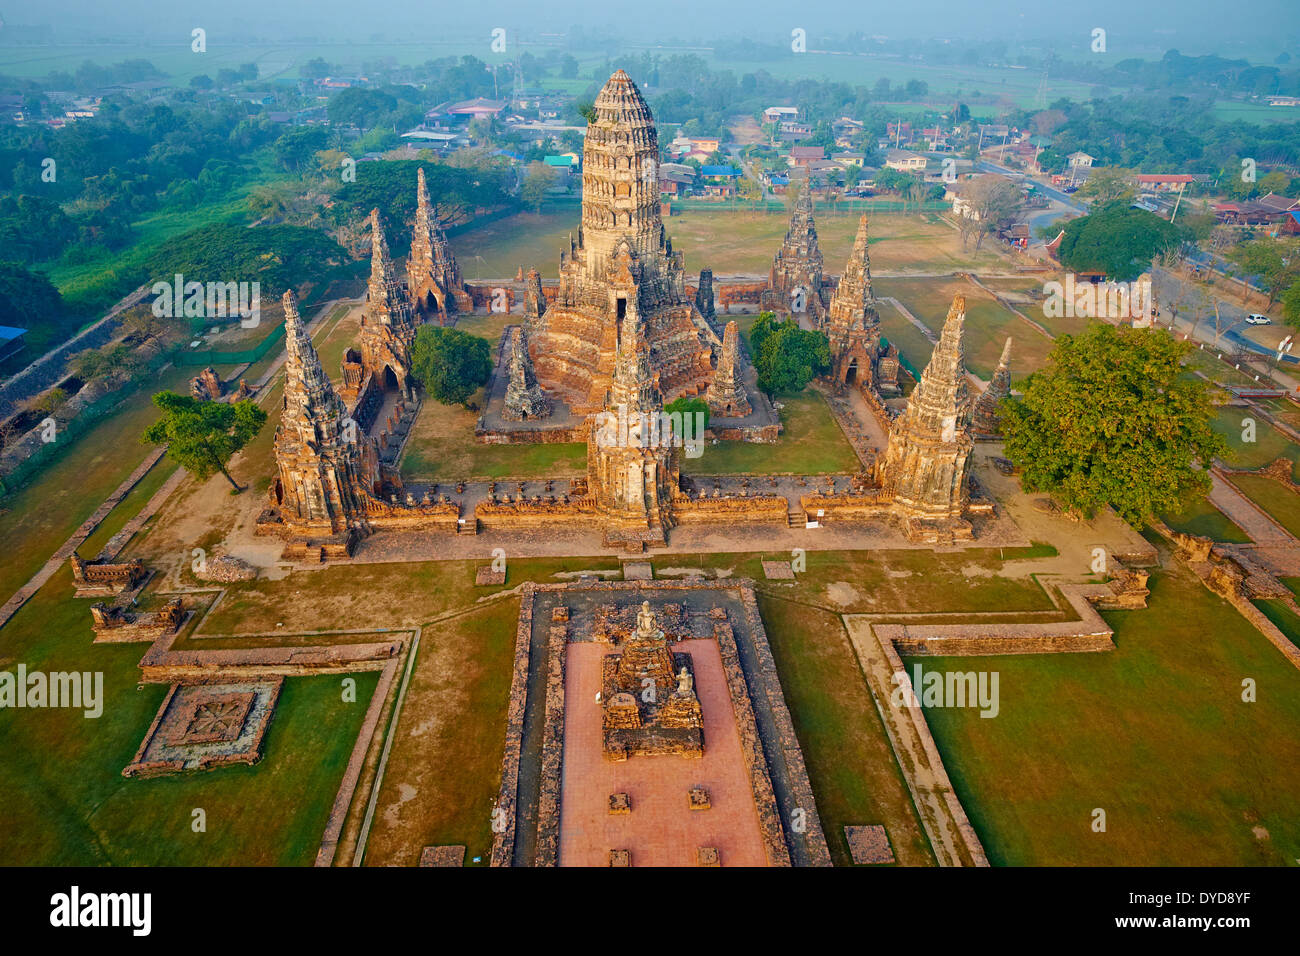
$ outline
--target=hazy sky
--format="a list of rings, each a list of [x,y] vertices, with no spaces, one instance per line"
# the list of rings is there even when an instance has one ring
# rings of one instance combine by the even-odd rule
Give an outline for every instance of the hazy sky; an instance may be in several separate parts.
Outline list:
[[[6,4],[2,13],[7,23],[52,24],[59,38],[73,40],[102,36],[151,38],[186,35],[195,26],[279,40],[302,37],[365,39],[375,33],[408,40],[486,34],[497,25],[528,31],[562,32],[579,21],[613,29],[634,38],[671,37],[711,45],[720,35],[788,38],[792,27],[801,25],[812,36],[858,31],[900,37],[1044,38],[1063,45],[1084,42],[1093,27],[1106,28],[1113,48],[1228,52],[1244,43],[1256,50],[1300,54],[1300,0],[1252,0],[1238,5],[1215,0],[1092,0],[1084,4],[1028,2],[1024,0],[929,0],[925,2],[861,2],[854,0],[636,0],[477,0],[471,3],[424,0],[114,0],[43,0],[27,5]]]

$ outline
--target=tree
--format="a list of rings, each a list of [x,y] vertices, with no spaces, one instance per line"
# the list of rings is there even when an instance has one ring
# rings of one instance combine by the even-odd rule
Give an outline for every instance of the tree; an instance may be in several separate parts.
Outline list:
[[[168,454],[198,480],[206,480],[219,471],[229,482],[235,495],[243,490],[229,473],[228,464],[233,455],[240,450],[260,431],[267,419],[267,413],[250,399],[231,404],[201,400],[167,391],[153,395],[153,403],[162,413],[159,419],[146,428],[142,439],[146,444],[167,446]]]
[[[692,416],[699,414],[704,417],[700,420],[704,423],[701,428],[692,431],[693,436],[699,438],[708,427],[710,416],[710,411],[707,401],[701,398],[681,397],[664,405],[664,412],[668,414],[680,413],[684,422],[696,420]]]
[[[1101,206],[1088,215],[1072,220],[1064,226],[1064,234],[1058,252],[1061,264],[1072,271],[1101,272],[1114,281],[1131,281],[1150,268],[1152,260],[1160,253],[1181,241],[1181,234],[1176,226],[1157,215],[1120,202]]]
[[[444,404],[467,404],[471,395],[487,382],[492,369],[488,340],[457,329],[425,325],[418,330],[412,350],[412,375],[428,394]]]
[[[1137,196],[1135,170],[1118,167],[1096,168],[1079,189],[1079,195],[1100,204],[1119,202],[1131,203]]]
[[[1024,197],[1019,186],[1007,178],[994,174],[986,174],[975,178],[963,184],[962,196],[966,213],[959,227],[964,246],[970,234],[975,236],[975,249],[979,251],[983,238],[1018,218],[1024,207]]]
[[[829,341],[823,332],[802,330],[794,321],[778,321],[773,313],[763,312],[750,333],[750,342],[756,356],[757,384],[766,394],[795,393],[803,390],[812,379],[827,372],[830,367]]]
[[[555,176],[554,169],[542,162],[532,162],[527,168],[520,194],[521,201],[539,214],[548,192],[554,183]]]
[[[1268,304],[1265,308],[1271,308],[1278,296],[1300,278],[1300,241],[1291,240],[1254,240],[1242,243],[1228,253],[1227,257],[1240,271],[1245,278],[1254,277],[1268,295]]]
[[[1007,398],[1002,405],[1006,455],[1023,469],[1022,484],[1027,491],[1049,491],[1072,512],[1086,517],[1107,504],[1132,523],[1149,521],[1159,513],[1178,509],[1190,495],[1210,489],[1209,462],[1226,451],[1226,441],[1210,427],[1214,414],[1209,383],[1185,373],[1181,362],[1192,346],[1177,342],[1169,333],[1093,324],[1077,336],[1061,335],[1044,368],[1028,378],[1022,399]]]
[[[1300,329],[1300,280],[1296,280],[1281,296],[1283,316],[1287,324],[1294,328]]]

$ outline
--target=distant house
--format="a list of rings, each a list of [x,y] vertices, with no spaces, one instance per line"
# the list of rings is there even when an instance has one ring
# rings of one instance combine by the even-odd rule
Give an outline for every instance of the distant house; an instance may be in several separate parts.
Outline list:
[[[401,134],[401,138],[414,143],[418,143],[422,146],[444,152],[448,152],[460,145],[467,145],[467,140],[462,134],[445,131],[417,129]]]
[[[1163,192],[1170,191],[1181,192],[1194,181],[1193,176],[1185,174],[1139,174],[1136,178],[1139,191],[1150,192]]]
[[[1281,107],[1295,107],[1300,106],[1300,97],[1290,96],[1269,96],[1267,98],[1270,106]]]
[[[1245,225],[1261,225],[1281,220],[1286,214],[1252,201],[1217,203],[1213,208],[1217,221],[1224,224]]]
[[[699,171],[700,189],[707,195],[727,197],[734,194],[736,190],[736,185],[740,177],[740,171],[730,166],[718,165],[703,165]]]
[[[1067,157],[1068,166],[1072,168],[1091,168],[1096,158],[1082,151],[1076,151]]]
[[[780,140],[795,142],[808,137],[812,135],[812,129],[811,125],[792,122],[783,122],[779,124],[778,132]]]
[[[897,149],[889,149],[886,153],[886,166],[891,169],[904,172],[924,172],[927,166],[927,159],[924,155],[907,150]]]
[[[479,97],[469,100],[455,103],[438,108],[443,113],[449,117],[467,121],[480,118],[491,118],[496,116],[508,107],[508,102]]]
[[[660,191],[672,195],[683,195],[689,191],[695,180],[695,169],[687,164],[661,163],[658,169],[658,176]]]
[[[1285,213],[1300,208],[1300,202],[1271,192],[1255,201],[1260,206],[1278,213]]]
[[[798,119],[798,110],[796,107],[784,106],[767,107],[764,111],[764,121],[768,123],[778,123],[784,120],[788,120],[792,121]]]
[[[824,148],[819,146],[792,146],[789,152],[788,164],[794,166],[806,166],[811,162],[824,160],[825,156]]]
[[[691,148],[691,152],[697,152],[702,153],[707,156],[719,151],[721,143],[719,139],[715,137],[691,137],[689,141]]]
[[[573,175],[579,169],[579,158],[573,153],[553,155],[544,155],[543,164],[567,175]]]
[[[843,152],[833,154],[829,157],[831,161],[845,169],[852,165],[862,166],[864,162],[864,154],[856,152]]]

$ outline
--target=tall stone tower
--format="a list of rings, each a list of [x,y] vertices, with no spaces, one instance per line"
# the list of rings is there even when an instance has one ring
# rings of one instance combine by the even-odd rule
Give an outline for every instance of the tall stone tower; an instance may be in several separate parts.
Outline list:
[[[617,361],[604,414],[593,417],[587,445],[588,491],[605,522],[606,545],[622,545],[633,551],[665,542],[667,529],[673,525],[672,501],[680,486],[680,460],[671,436],[660,431],[663,398],[651,366],[650,348],[644,334],[644,323],[633,301],[629,302],[629,313],[617,324]]]
[[[776,255],[770,273],[764,305],[782,312],[808,313],[820,322],[824,310],[824,303],[821,298],[823,283],[823,257],[819,247],[814,218],[811,191],[806,187],[797,199],[783,243]]]
[[[406,288],[398,276],[389,253],[379,212],[376,208],[370,215],[372,234],[372,267],[368,287],[368,300],[361,319],[360,339],[362,364],[386,388],[398,388],[410,397],[411,391],[409,380],[411,358],[410,350],[414,342],[418,322]]]
[[[363,511],[357,489],[364,487],[361,459],[355,435],[347,432],[357,427],[346,418],[346,409],[322,367],[298,311],[296,297],[291,290],[284,294],[286,352],[286,377],[281,419],[275,435],[274,448],[278,474],[274,496],[287,520],[319,525],[331,533],[345,530],[352,518]]]
[[[864,214],[860,220],[853,247],[838,285],[832,297],[826,323],[831,352],[831,380],[838,384],[874,383],[877,359],[880,349],[880,321],[871,284],[868,244],[868,220]]]
[[[430,201],[424,169],[420,167],[417,174],[417,207],[410,254],[407,261],[407,285],[416,313],[427,319],[435,319],[444,326],[449,312],[473,312],[472,299],[464,286],[459,268]]]
[[[707,388],[713,372],[713,345],[717,339],[685,293],[683,256],[673,251],[660,218],[657,135],[650,110],[635,84],[621,69],[612,76],[596,99],[584,146],[582,221],[578,232],[561,256],[559,290],[529,345],[538,379],[547,391],[561,394],[579,414],[604,409],[614,378],[622,325],[633,312],[641,317],[639,334],[647,343],[658,384],[670,398],[700,394]]]
[[[717,371],[706,395],[711,414],[720,418],[742,418],[750,414],[752,410],[739,376],[739,332],[736,320],[729,320],[725,328],[722,349]]]
[[[892,497],[894,512],[900,517],[909,536],[915,540],[940,541],[971,537],[970,525],[962,518],[970,499],[967,478],[972,442],[970,431],[971,406],[967,374],[964,364],[963,330],[966,299],[959,293],[953,301],[939,340],[904,413],[892,423],[888,446],[879,467],[879,480],[885,492]]]
[[[976,401],[973,412],[972,429],[975,438],[979,440],[998,440],[1001,436],[1001,424],[1000,405],[1010,394],[1010,377],[1009,364],[1012,347],[1012,338],[1008,337],[1005,342],[999,363],[988,386]]]

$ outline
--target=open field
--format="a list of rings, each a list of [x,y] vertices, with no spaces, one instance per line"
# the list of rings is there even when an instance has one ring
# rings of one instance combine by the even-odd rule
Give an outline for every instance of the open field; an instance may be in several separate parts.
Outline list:
[[[1212,594],[1178,565],[1152,575],[1150,609],[1105,614],[1116,631],[1117,649],[1109,653],[962,659],[917,658],[927,670],[994,670],[1000,673],[1001,710],[995,719],[982,719],[974,709],[927,709],[927,716],[957,792],[994,865],[1199,865],[1288,864],[1300,854],[1300,824],[1291,795],[1300,784],[1300,674],[1228,604]],[[1253,704],[1241,702],[1242,678],[1249,676],[1270,691]],[[1107,831],[1099,834],[1091,829],[1095,808],[1106,811]]]
[[[462,406],[448,406],[427,397],[411,430],[401,464],[403,477],[409,480],[445,480],[496,479],[508,477],[550,478],[577,475],[585,472],[586,446],[582,443],[523,444],[511,445],[477,443],[474,439],[474,427],[479,413],[470,411]]]
[[[783,692],[791,710],[817,804],[818,813],[835,865],[850,865],[850,859],[843,826],[870,822],[885,824],[899,865],[933,865],[933,856],[858,663],[838,615],[769,595],[760,598],[760,609],[781,678]]]
[[[1225,438],[1229,447],[1226,462],[1233,467],[1244,468],[1257,468],[1265,466],[1280,457],[1285,457],[1294,463],[1293,477],[1300,477],[1300,448],[1285,435],[1257,415],[1253,415],[1248,407],[1234,406],[1223,406],[1219,411],[1211,426]],[[1243,440],[1249,436],[1247,420],[1254,422],[1254,441]]]
[[[423,629],[419,653],[403,707],[403,719],[395,735],[381,790],[365,858],[366,865],[415,865],[425,845],[460,844],[467,846],[466,865],[488,857],[492,841],[491,816],[499,780],[519,601],[513,597]]]
[[[799,395],[778,399],[785,405],[779,412],[785,430],[775,444],[768,444],[728,441],[705,445],[700,458],[681,457],[681,466],[684,474],[753,474],[757,475],[851,473],[860,470],[860,463],[821,394],[809,391]]]
[[[470,227],[448,238],[467,279],[512,279],[520,268],[536,267],[544,278],[556,276],[560,253],[579,224],[579,206],[575,203],[548,205],[541,214],[521,213]],[[678,211],[664,222],[675,249],[683,251],[688,275],[710,267],[717,274],[766,274],[787,230],[788,215],[784,210],[690,209]],[[873,270],[942,272],[1007,266],[993,243],[986,243],[982,251],[962,250],[958,233],[932,215],[882,213],[871,217],[871,254]],[[823,204],[815,212],[819,240],[828,273],[839,274],[850,252],[860,213],[833,210]]]
[[[887,278],[874,282],[877,294],[895,297],[936,334],[940,332],[955,294],[960,292],[966,296],[965,351],[967,369],[988,381],[995,369],[1006,338],[1013,338],[1011,369],[1013,382],[1019,382],[1042,365],[1052,347],[1052,341],[971,283],[954,279],[903,279]]]
[[[0,710],[0,745],[8,772],[0,776],[0,798],[7,807],[0,859],[4,865],[311,865],[326,821],[377,677],[374,673],[357,674],[357,702],[342,703],[339,676],[286,679],[259,764],[159,779],[125,779],[120,771],[130,762],[164,696],[166,685],[146,685],[138,691],[140,645],[92,646],[88,601],[72,599],[71,574],[65,567],[4,627],[0,668],[11,670],[20,660],[31,671],[102,671],[105,700],[102,717],[88,720],[80,709]],[[207,832],[191,832],[191,811],[197,807],[206,811]]]

